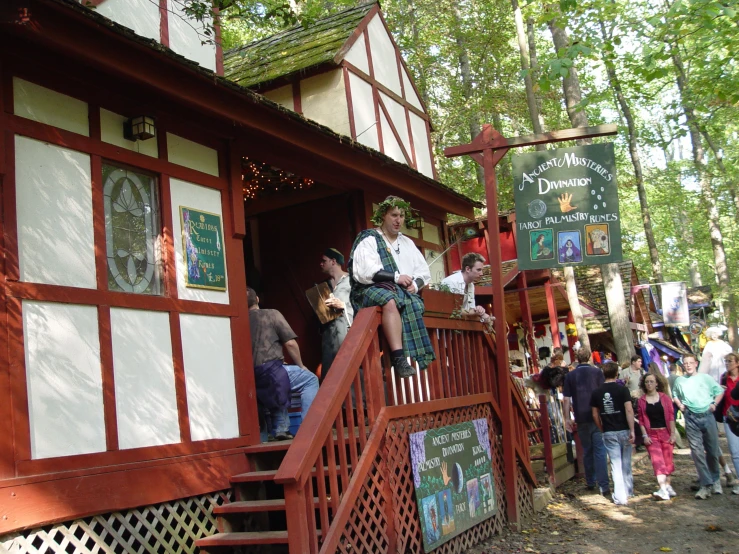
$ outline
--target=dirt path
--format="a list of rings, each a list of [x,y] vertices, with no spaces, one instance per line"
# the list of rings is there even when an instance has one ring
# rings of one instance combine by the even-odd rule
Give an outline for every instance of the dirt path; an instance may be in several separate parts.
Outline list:
[[[601,554],[612,553],[645,554],[654,552],[693,553],[739,553],[739,495],[733,495],[725,485],[723,495],[714,495],[706,500],[696,500],[690,488],[696,476],[689,449],[675,450],[676,470],[671,483],[679,495],[670,501],[657,501],[651,494],[658,488],[648,456],[642,452],[635,456],[634,469],[635,498],[631,499],[627,507],[616,506],[605,498],[587,490],[583,479],[574,479],[559,488],[553,501],[519,532],[496,537],[472,550],[467,554],[491,554],[515,552],[566,554],[574,553]],[[725,437],[721,437],[722,451],[727,454]]]

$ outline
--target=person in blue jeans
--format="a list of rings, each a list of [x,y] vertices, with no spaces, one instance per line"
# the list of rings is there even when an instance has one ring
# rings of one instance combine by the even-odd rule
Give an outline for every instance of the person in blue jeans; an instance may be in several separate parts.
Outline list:
[[[713,494],[723,494],[720,478],[720,453],[716,420],[713,414],[725,391],[710,375],[697,373],[698,363],[694,354],[683,356],[684,375],[676,380],[672,393],[674,402],[685,416],[686,432],[692,458],[698,474],[700,487],[695,497],[704,501]]]
[[[592,393],[590,404],[593,418],[596,425],[603,432],[603,441],[610,460],[611,471],[614,487],[612,498],[616,505],[627,505],[629,497],[633,495],[633,477],[631,464],[632,450],[632,445],[635,441],[634,420],[634,413],[631,394],[628,388],[616,382],[619,374],[619,366],[613,362],[607,362],[601,367],[606,382]]]
[[[611,496],[607,467],[606,454],[601,431],[594,422],[590,405],[591,393],[605,382],[602,371],[589,363],[591,359],[591,351],[586,348],[581,348],[577,353],[578,366],[566,376],[563,387],[565,424],[568,432],[577,432],[583,449],[584,469],[588,489],[593,491],[597,485],[603,495]],[[570,416],[571,406],[575,417],[575,426],[573,426]]]
[[[299,347],[296,340],[297,336],[279,311],[268,309],[260,309],[258,296],[253,289],[247,287],[247,296],[253,360],[258,400],[262,407],[268,408],[271,425],[272,438],[278,440],[288,440],[294,438],[289,431],[288,409],[291,395],[296,393],[300,395],[302,416],[304,420],[319,388],[318,377],[303,365]],[[287,352],[295,365],[285,364],[283,350]]]

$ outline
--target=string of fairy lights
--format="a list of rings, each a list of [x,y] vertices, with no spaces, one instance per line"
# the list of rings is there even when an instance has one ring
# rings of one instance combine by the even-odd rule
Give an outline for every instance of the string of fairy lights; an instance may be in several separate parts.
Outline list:
[[[244,157],[242,161],[242,183],[245,202],[269,195],[310,189],[314,184],[314,179],[305,178],[272,166],[266,163],[257,161]]]

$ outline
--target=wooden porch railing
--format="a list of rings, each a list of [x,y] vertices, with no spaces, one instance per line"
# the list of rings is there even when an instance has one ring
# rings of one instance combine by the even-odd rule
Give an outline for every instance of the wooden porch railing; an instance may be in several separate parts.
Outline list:
[[[489,335],[483,334],[480,322],[439,317],[424,317],[437,358],[426,370],[408,378],[398,378],[390,365],[386,348],[381,348],[380,309],[363,309],[358,314],[306,418],[303,422],[275,477],[275,481],[284,485],[290,552],[319,553],[319,535],[323,544],[322,552],[335,552],[340,533],[345,527],[358,495],[372,468],[389,421],[387,408],[420,403],[431,406],[453,406],[484,397],[489,399],[496,415],[501,418],[496,382],[494,343]],[[516,457],[532,484],[535,480],[529,461],[528,440],[529,412],[516,388],[512,386],[515,428]],[[387,529],[388,537],[394,537],[394,529]]]

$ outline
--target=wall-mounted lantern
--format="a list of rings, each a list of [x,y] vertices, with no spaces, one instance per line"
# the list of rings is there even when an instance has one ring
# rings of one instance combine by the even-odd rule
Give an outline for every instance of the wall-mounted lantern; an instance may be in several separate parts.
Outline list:
[[[128,140],[135,141],[139,140],[143,141],[155,137],[156,135],[155,123],[154,118],[147,116],[136,116],[125,121],[123,125],[123,136]]]

